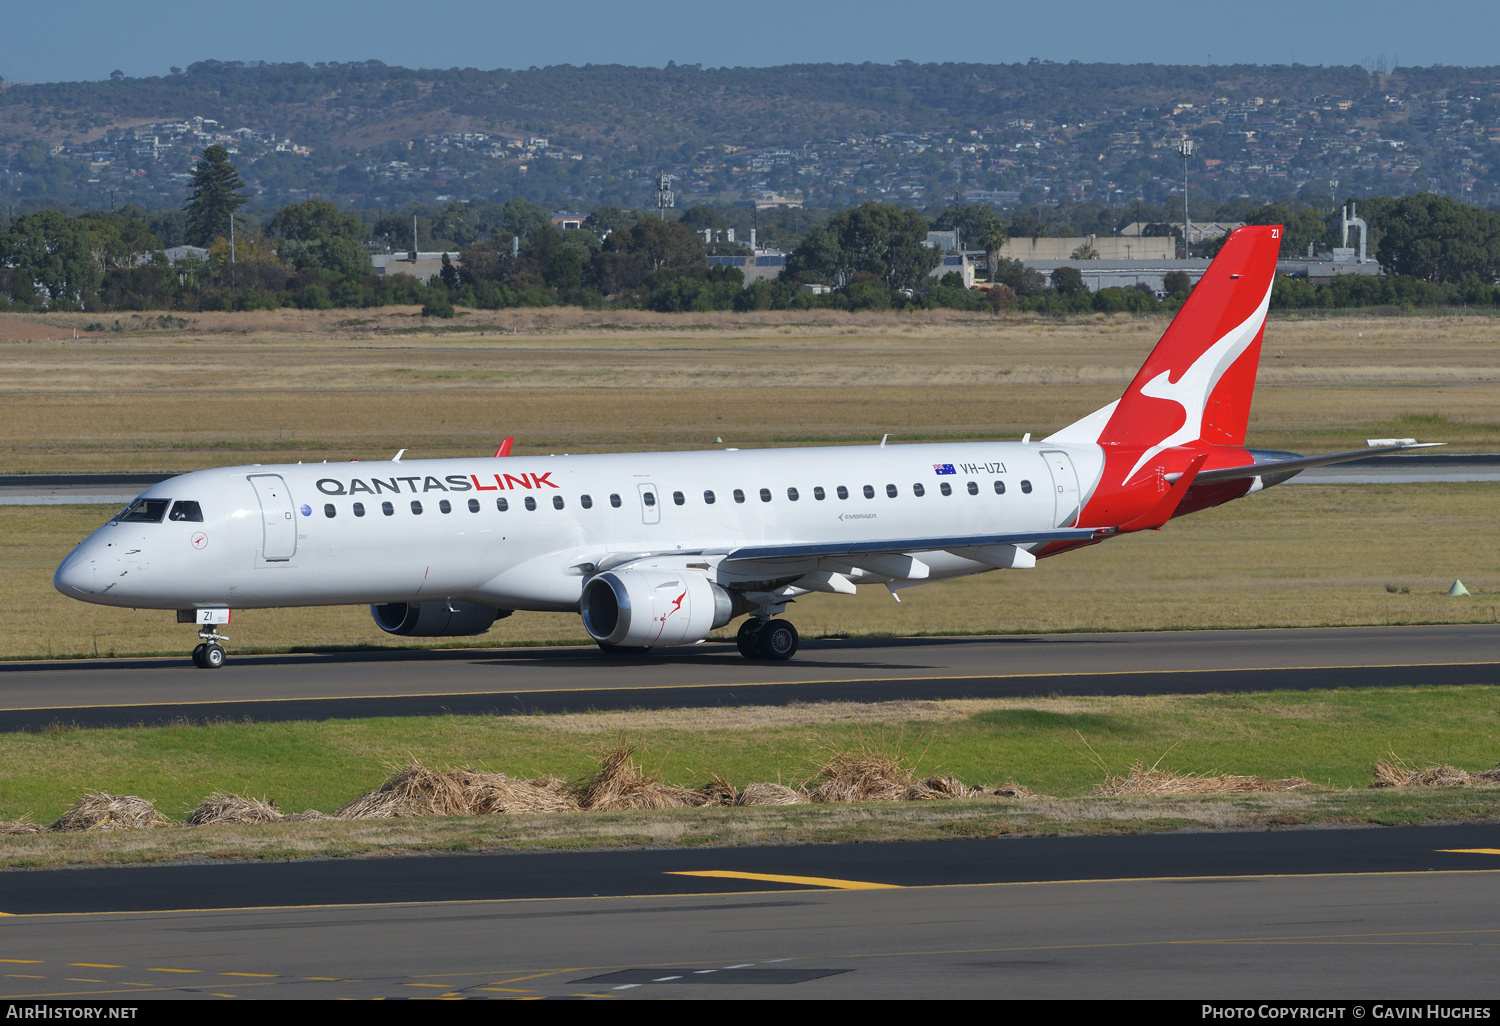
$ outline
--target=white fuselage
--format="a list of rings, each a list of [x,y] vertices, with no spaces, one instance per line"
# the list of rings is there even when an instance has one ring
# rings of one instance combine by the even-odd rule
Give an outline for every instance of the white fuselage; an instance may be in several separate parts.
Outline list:
[[[85,601],[142,608],[257,607],[463,600],[506,609],[577,611],[584,578],[595,569],[641,554],[716,562],[739,547],[783,543],[855,542],[1045,530],[1073,523],[1096,484],[1104,461],[1098,445],[997,442],[333,463],[223,468],[176,476],[147,490],[141,497],[194,501],[201,508],[202,522],[164,519],[153,523],[111,521],[80,544],[56,572],[58,590]],[[923,555],[931,580],[980,572],[994,567],[944,551]]]

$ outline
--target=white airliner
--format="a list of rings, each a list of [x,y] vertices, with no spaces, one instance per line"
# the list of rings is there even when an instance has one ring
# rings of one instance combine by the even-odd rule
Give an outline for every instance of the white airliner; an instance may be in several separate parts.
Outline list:
[[[1312,457],[1243,448],[1281,229],[1246,227],[1233,233],[1121,399],[1041,441],[510,457],[232,467],[188,473],[154,485],[76,548],[57,569],[54,586],[69,597],[114,606],[176,610],[179,621],[199,625],[196,665],[220,667],[231,609],[368,603],[378,627],[391,634],[431,637],[478,635],[515,609],[580,613],[588,634],[607,652],[691,644],[746,613],[736,640],[746,658],[788,659],[799,646],[795,627],[778,616],[795,597],[812,592],[851,594],[863,583],[891,589],[995,570],[1033,568],[1038,559],[1133,531],[1158,529],[1170,519],[1253,493],[1310,467],[1357,459],[1407,445]]]

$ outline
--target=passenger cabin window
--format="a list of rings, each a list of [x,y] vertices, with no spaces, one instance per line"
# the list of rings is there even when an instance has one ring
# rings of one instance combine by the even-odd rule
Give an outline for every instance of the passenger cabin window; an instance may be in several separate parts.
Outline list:
[[[170,499],[138,499],[116,515],[116,521],[127,523],[160,523],[168,510]]]
[[[867,485],[863,487],[863,493],[865,498],[869,499],[873,499],[875,494],[874,486]]]
[[[439,501],[439,509],[442,514],[450,514],[452,510],[451,501],[444,499]]]
[[[836,494],[839,499],[844,500],[848,499],[849,495],[847,487],[841,485],[836,487]]]
[[[644,504],[648,507],[654,507],[656,504],[656,497],[655,492],[647,491],[642,493]]]
[[[735,489],[733,492],[733,498],[736,503],[745,503],[745,495],[742,489]]]
[[[798,489],[794,487],[789,487],[787,490],[787,496],[790,501],[798,501],[800,497]]]
[[[1028,480],[1023,479],[1021,482],[1021,489],[1023,493],[1028,494],[1032,493],[1032,483]]]
[[[388,517],[393,515],[394,511],[393,504],[388,501],[382,502],[382,514]]]
[[[764,503],[769,503],[772,497],[769,489],[765,488],[761,488],[759,491],[760,500]]]
[[[971,480],[967,484],[967,490],[970,495],[977,495],[979,490],[977,483]]]
[[[353,515],[357,518],[361,518],[365,516],[366,511],[363,502],[355,502],[352,506]]]
[[[554,495],[552,501],[552,503],[555,509],[560,510],[564,509],[565,504],[563,498],[559,495]]]
[[[825,489],[819,485],[814,488],[814,498],[818,501],[824,501],[826,497]]]
[[[591,496],[587,494],[580,495],[580,505],[585,509],[590,509],[593,503]]]
[[[889,498],[896,498],[898,494],[897,486],[893,484],[888,484],[886,487],[886,493]]]
[[[685,496],[683,492],[679,491],[673,491],[673,503],[680,506],[685,504]]]
[[[323,509],[325,517],[331,519],[335,518],[337,510],[334,504],[329,503],[324,505]]]
[[[527,495],[524,500],[524,506],[529,511],[536,511],[537,505],[535,498]]]
[[[471,513],[480,513],[481,505],[477,498],[470,498],[467,502],[467,507]]]
[[[942,482],[940,485],[940,491],[943,496],[950,496],[952,493],[952,488],[949,482]]]
[[[611,494],[609,498],[610,504],[613,508],[618,508],[623,504],[619,494]]]
[[[1003,480],[997,479],[994,482],[994,490],[997,495],[1004,495],[1006,490],[1005,484]]]
[[[496,502],[497,511],[504,512],[508,511],[509,505],[507,498],[503,497],[497,497]]]
[[[915,496],[920,497],[925,496],[925,489],[922,483],[918,482],[913,485],[912,489]]]
[[[179,500],[173,504],[168,519],[175,522],[187,522],[202,523],[204,520],[199,502],[190,500]]]
[[[703,497],[705,504],[711,505],[715,503],[715,493],[711,490],[704,490]]]
[[[418,500],[412,500],[410,504],[411,512],[415,515],[421,515],[423,512],[423,508],[422,503]]]

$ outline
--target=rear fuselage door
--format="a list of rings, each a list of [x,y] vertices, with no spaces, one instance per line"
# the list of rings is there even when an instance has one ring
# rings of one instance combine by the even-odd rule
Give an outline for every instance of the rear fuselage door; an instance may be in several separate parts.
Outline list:
[[[638,487],[640,498],[643,523],[648,524],[656,524],[660,522],[660,497],[655,485],[648,483],[640,483]]]
[[[255,489],[261,507],[264,537],[263,542],[262,558],[267,561],[283,562],[288,561],[295,555],[297,538],[297,526],[294,506],[284,479],[280,475],[260,474],[247,478]]]
[[[1076,521],[1080,513],[1080,487],[1074,466],[1069,456],[1061,451],[1045,451],[1041,453],[1047,463],[1053,482],[1056,503],[1054,524],[1059,527],[1071,525]]]

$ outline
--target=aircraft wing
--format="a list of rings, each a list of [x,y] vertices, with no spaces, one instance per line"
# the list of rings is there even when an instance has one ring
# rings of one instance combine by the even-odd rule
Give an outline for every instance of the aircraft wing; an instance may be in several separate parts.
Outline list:
[[[1210,483],[1284,474],[1288,475],[1312,468],[1360,460],[1380,455],[1442,445],[1447,443],[1420,443],[1414,444],[1369,448],[1362,450],[1281,460],[1275,460],[1243,466],[1198,472],[1195,483]],[[1167,474],[1165,480],[1174,481],[1179,475]]]
[[[907,538],[855,542],[839,541],[835,542],[750,546],[736,548],[727,554],[724,561],[828,558],[856,555],[897,554],[999,545],[1020,545],[1066,541],[1094,540],[1117,533],[1117,528],[1092,529],[1082,528],[1000,534]]]

